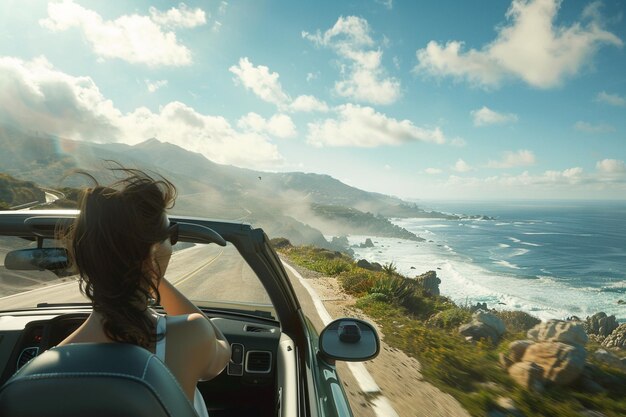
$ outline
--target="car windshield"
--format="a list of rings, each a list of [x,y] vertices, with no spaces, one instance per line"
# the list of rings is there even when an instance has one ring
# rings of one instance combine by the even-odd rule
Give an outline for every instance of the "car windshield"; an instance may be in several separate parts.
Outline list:
[[[270,298],[255,273],[230,242],[224,247],[213,244],[192,244],[180,242],[174,246],[174,251],[165,276],[174,286],[197,305],[201,307],[231,310],[268,317],[276,317]],[[36,243],[21,238],[2,236],[0,242],[0,310],[35,306],[42,303],[53,304],[89,302],[79,291],[78,277],[74,275],[60,277],[48,270],[8,270],[5,265],[5,257],[10,251],[36,247]],[[45,241],[44,247],[53,246],[55,242]]]

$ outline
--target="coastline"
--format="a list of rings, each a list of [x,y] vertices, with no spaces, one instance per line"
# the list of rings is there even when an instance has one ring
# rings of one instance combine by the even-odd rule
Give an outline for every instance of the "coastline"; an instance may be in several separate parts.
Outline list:
[[[370,235],[352,235],[347,238],[355,260],[364,259],[370,262],[385,264],[393,262],[399,273],[411,278],[430,270],[436,271],[442,282],[440,286],[441,294],[448,297],[458,305],[473,305],[486,302],[489,307],[498,310],[517,310],[526,312],[543,320],[562,319],[572,316],[584,318],[600,311],[616,315],[619,322],[626,322],[626,313],[622,305],[618,304],[619,299],[626,297],[619,288],[616,292],[602,292],[595,288],[570,286],[549,276],[530,277],[513,273],[522,271],[512,269],[510,273],[489,269],[474,260],[456,252],[451,246],[437,241],[435,235],[423,235],[427,240],[418,243],[396,238],[377,237]],[[368,237],[373,241],[375,247],[365,248],[359,247]],[[587,305],[577,304],[582,298],[589,301]]]

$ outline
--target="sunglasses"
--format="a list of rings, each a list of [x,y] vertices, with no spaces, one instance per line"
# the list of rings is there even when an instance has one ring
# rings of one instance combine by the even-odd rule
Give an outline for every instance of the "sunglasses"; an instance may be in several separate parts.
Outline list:
[[[172,246],[176,244],[178,242],[179,238],[179,227],[178,223],[172,221],[167,229],[167,235],[169,239]]]

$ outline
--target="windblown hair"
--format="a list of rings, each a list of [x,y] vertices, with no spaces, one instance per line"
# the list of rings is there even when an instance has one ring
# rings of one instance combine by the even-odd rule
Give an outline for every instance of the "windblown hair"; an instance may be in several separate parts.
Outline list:
[[[159,302],[158,281],[163,273],[149,260],[152,245],[167,238],[167,232],[163,217],[166,209],[173,207],[176,196],[176,187],[162,176],[156,179],[139,170],[120,167],[111,169],[118,174],[123,174],[124,178],[109,186],[100,186],[91,175],[87,174],[97,185],[85,190],[79,203],[80,213],[66,236],[71,259],[80,276],[80,289],[92,302],[94,310],[102,314],[105,334],[112,340],[129,343],[148,348],[157,340],[154,325],[145,313],[151,298]],[[158,279],[155,283],[154,273]]]

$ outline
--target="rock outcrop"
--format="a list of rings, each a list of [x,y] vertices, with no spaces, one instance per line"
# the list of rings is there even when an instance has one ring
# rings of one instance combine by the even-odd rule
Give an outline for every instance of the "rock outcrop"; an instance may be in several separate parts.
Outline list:
[[[510,375],[517,383],[529,389],[541,391],[547,383],[562,386],[571,384],[579,378],[585,368],[587,336],[580,322],[568,322],[557,320],[551,320],[547,322],[539,324],[527,332],[528,340],[520,340],[512,342],[507,353],[500,358],[500,363],[507,367]]]
[[[549,342],[560,342],[572,345],[580,345],[584,346],[587,342],[588,338],[582,325],[576,322],[557,320],[550,320],[546,322],[538,324],[532,329],[528,331],[528,338],[540,342],[546,341]]]
[[[360,248],[370,248],[375,247],[374,243],[372,242],[371,238],[366,238],[365,242],[359,245]]]
[[[609,348],[613,348],[626,349],[626,323],[622,323],[609,335],[606,337],[602,343],[602,346]]]
[[[504,322],[494,314],[480,310],[473,314],[471,322],[460,326],[458,330],[461,335],[465,336],[467,340],[474,341],[485,339],[489,339],[492,343],[497,344],[500,338],[506,330]]]
[[[597,335],[601,337],[606,337],[610,335],[618,326],[615,315],[607,316],[605,312],[600,312],[586,318],[584,325],[585,330],[588,335]]]
[[[362,260],[357,261],[357,266],[368,270],[375,271],[382,271],[383,267],[379,263],[375,262],[370,263],[370,262],[364,259],[360,259]]]
[[[439,296],[440,294],[439,285],[441,281],[437,276],[436,271],[429,271],[425,273],[415,277],[415,281],[423,288],[426,295],[435,296]]]

